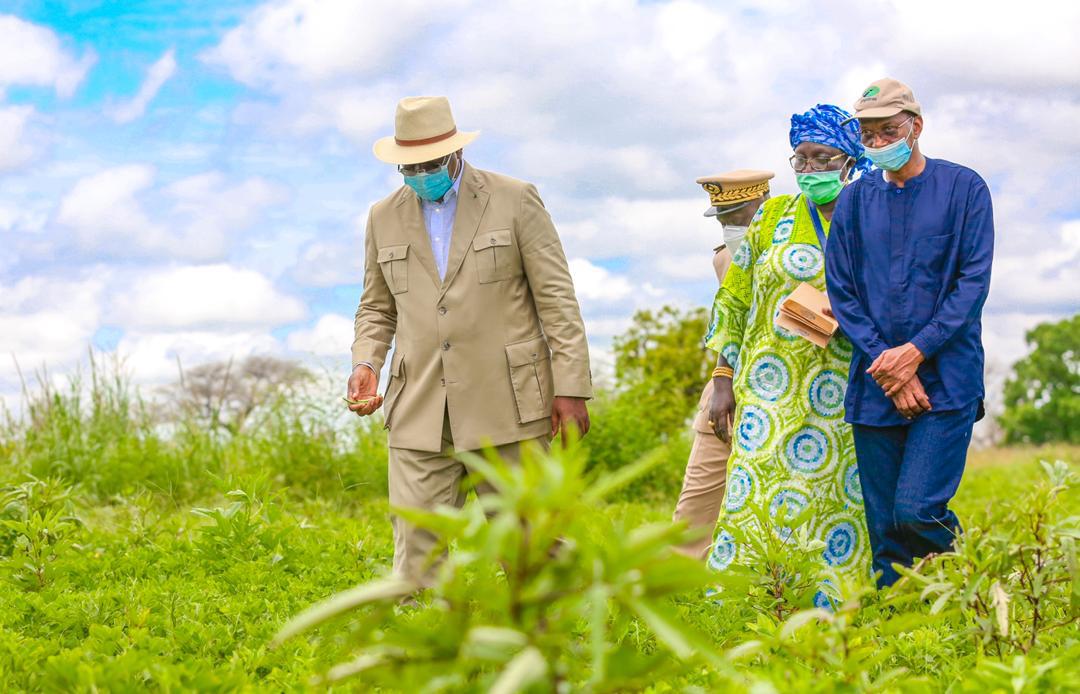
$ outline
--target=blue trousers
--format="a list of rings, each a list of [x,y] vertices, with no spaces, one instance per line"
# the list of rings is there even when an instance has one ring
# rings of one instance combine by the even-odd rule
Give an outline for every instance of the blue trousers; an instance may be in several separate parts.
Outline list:
[[[911,566],[916,558],[950,550],[954,538],[961,530],[958,518],[948,507],[959,486],[966,462],[967,452],[980,403],[975,403],[963,409],[943,412],[930,412],[918,417],[910,425],[882,427],[852,425],[873,559],[872,563],[879,588],[891,585],[900,578],[892,564]]]

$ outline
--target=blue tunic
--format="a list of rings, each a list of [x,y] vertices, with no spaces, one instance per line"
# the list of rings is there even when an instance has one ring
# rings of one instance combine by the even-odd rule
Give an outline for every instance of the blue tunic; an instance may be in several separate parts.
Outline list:
[[[981,340],[981,312],[989,290],[994,231],[991,198],[986,183],[971,169],[946,161],[927,158],[925,170],[901,187],[885,181],[878,170],[863,176],[841,193],[834,213],[826,257],[827,287],[834,315],[854,347],[845,402],[847,422],[871,426],[908,425],[866,369],[886,349],[912,342],[927,359],[917,371],[934,411],[956,410],[984,398],[984,355]]]

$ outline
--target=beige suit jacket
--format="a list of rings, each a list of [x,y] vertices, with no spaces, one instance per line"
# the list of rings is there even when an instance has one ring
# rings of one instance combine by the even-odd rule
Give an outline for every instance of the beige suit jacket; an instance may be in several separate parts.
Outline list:
[[[418,197],[405,186],[371,207],[366,232],[364,289],[355,318],[355,338],[352,348],[353,365],[364,360],[380,371],[392,342],[394,346],[383,408],[391,447],[437,452],[441,449],[444,412],[448,411],[453,440],[458,451],[537,438],[549,432],[553,396],[592,397],[592,388],[586,336],[563,247],[534,185],[464,165],[446,275],[440,280]]]

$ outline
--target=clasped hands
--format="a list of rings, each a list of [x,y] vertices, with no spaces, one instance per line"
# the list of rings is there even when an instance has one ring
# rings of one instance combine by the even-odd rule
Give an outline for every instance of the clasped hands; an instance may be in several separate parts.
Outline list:
[[[925,359],[921,352],[912,343],[908,342],[898,347],[887,349],[878,356],[867,370],[891,400],[901,415],[910,420],[932,409],[931,404],[916,372],[918,367]]]

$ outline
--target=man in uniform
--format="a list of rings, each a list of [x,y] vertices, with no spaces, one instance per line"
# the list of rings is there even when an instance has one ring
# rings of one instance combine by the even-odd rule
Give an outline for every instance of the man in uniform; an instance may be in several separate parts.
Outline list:
[[[674,521],[684,521],[692,528],[700,530],[700,536],[678,549],[685,555],[705,560],[723,499],[726,480],[726,465],[730,452],[730,444],[721,439],[715,422],[709,421],[714,381],[710,378],[701,395],[698,411],[693,422],[694,441],[685,471],[683,485],[674,513]],[[713,266],[720,285],[757,209],[769,196],[769,180],[775,176],[773,172],[761,170],[738,170],[697,179],[710,197],[711,206],[704,214],[708,217],[715,217],[722,226],[724,243],[714,249]]]
[[[457,130],[446,97],[408,97],[398,103],[394,135],[379,140],[373,148],[376,158],[396,166],[405,184],[372,207],[367,220],[364,288],[356,316],[348,394],[351,409],[361,416],[371,415],[383,402],[377,394],[379,374],[393,341],[384,411],[389,435],[389,496],[392,507],[431,509],[443,504],[461,507],[466,498],[462,483],[468,472],[455,453],[492,446],[504,460],[517,461],[522,444],[531,441],[544,448],[555,435],[573,428],[584,436],[590,426],[585,402],[592,394],[589,357],[584,327],[561,241],[534,185],[473,167],[463,159],[462,149],[479,134]],[[423,584],[430,582],[433,567],[440,557],[438,538],[394,516],[394,572]],[[480,484],[477,493],[491,492],[489,485]]]

